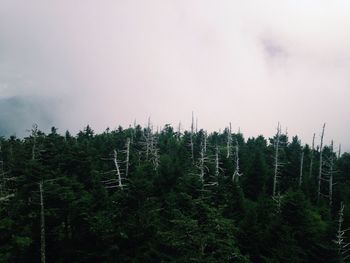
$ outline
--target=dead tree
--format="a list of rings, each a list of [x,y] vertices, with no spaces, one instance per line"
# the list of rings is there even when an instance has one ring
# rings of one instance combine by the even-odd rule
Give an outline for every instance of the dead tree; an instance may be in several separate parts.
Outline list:
[[[334,241],[337,247],[337,251],[340,258],[344,261],[349,258],[350,244],[350,242],[347,241],[347,237],[345,235],[349,228],[347,229],[343,229],[344,215],[344,209],[345,207],[343,203],[342,202],[340,208],[339,212],[338,227],[336,238]]]
[[[303,180],[303,171],[304,155],[304,151],[302,150],[300,161],[300,166],[299,181],[299,187],[301,187]]]
[[[314,148],[315,136],[315,132],[313,135],[312,146],[312,148],[310,154],[310,166],[309,175],[310,179],[312,177],[313,163]]]
[[[131,144],[133,144],[134,140],[134,130],[131,125],[129,125],[130,135]]]
[[[204,183],[204,179],[206,166],[205,163],[207,159],[207,157],[205,155],[204,147],[203,143],[201,143],[201,147],[199,163],[200,175],[199,174],[200,180],[201,181],[203,185]]]
[[[128,177],[129,168],[130,152],[130,145],[131,141],[130,138],[127,138],[126,147],[126,162],[125,173],[125,177]]]
[[[204,137],[202,142],[201,145],[201,150],[199,167],[201,175],[200,177],[204,187],[218,186],[219,182],[219,178],[220,170],[222,170],[220,166],[219,154],[219,150],[217,145],[215,148],[215,155],[209,157],[206,153],[204,145],[205,137]],[[215,166],[215,170],[214,174],[211,173],[207,165],[207,161],[209,163],[211,158],[214,158]],[[207,177],[207,181],[208,182],[204,183],[204,176],[206,171],[210,173]]]
[[[281,212],[282,201],[284,196],[280,194],[280,191],[278,191],[277,195],[273,197],[274,202],[275,200],[276,206],[276,211],[275,209],[276,214],[282,213]]]
[[[154,162],[156,145],[157,145],[157,140],[158,130],[154,135],[153,130],[153,126],[151,123],[150,118],[148,118],[148,122],[147,127],[144,132],[143,137],[143,142],[141,142],[141,143],[144,148],[145,155],[146,157],[146,161],[151,161],[153,164]]]
[[[217,176],[217,172],[215,175],[215,178],[214,176],[209,176],[208,178],[208,182],[206,184],[205,181],[205,176],[206,172],[209,172],[209,169],[207,165],[209,159],[206,153],[204,145],[205,137],[204,135],[203,137],[200,146],[200,154],[197,165],[196,165],[199,170],[199,174],[198,174],[202,187],[216,185],[218,184]],[[218,158],[218,154],[216,157],[216,167],[218,167],[219,163]],[[214,182],[210,180],[214,177]]]
[[[227,130],[227,151],[226,158],[229,158],[230,156],[231,151],[232,135],[232,129],[231,124],[230,122],[229,128]]]
[[[150,160],[153,165],[155,171],[159,171],[158,170],[160,163],[160,159],[159,150],[157,144],[158,146],[158,133],[159,135],[158,131],[156,134],[152,134],[150,144]]]
[[[325,167],[322,172],[322,180],[328,182],[328,193],[327,197],[329,198],[329,204],[330,208],[332,206],[333,198],[333,187],[335,184],[333,180],[335,171],[335,164],[333,148],[333,140],[331,141],[330,150],[330,156],[326,159],[325,163]]]
[[[32,144],[31,151],[31,160],[36,160],[40,159],[40,155],[46,150],[42,149],[42,144],[40,143],[38,143],[38,141],[40,134],[37,124],[33,124],[31,129],[25,131],[30,132],[30,139]]]
[[[31,131],[32,138],[33,142],[32,147],[32,160],[35,160],[36,156],[36,150],[37,144],[36,146],[37,141],[38,131],[38,126],[37,124],[33,124]]]
[[[131,144],[134,144],[134,142],[136,139],[136,131],[137,123],[135,118],[134,120],[132,129],[130,126],[131,132],[131,137],[130,135],[131,139]]]
[[[2,147],[0,142],[0,198],[2,198],[7,194],[5,178],[4,163],[2,157]]]
[[[151,122],[149,117],[147,127],[145,131],[144,138],[144,142],[142,143],[145,147],[146,157],[146,161],[150,161],[153,165],[154,166],[154,170],[157,171],[160,163],[159,150],[157,147],[158,137],[159,133],[159,129],[157,126],[157,132],[153,134],[153,126]]]
[[[153,134],[153,130],[150,135],[150,136],[149,140],[150,138],[149,146],[150,154],[152,154],[154,150],[156,142],[155,137],[156,135]]]
[[[111,158],[105,158],[102,160],[112,160],[114,165],[114,169],[103,174],[106,174],[115,173],[116,177],[117,178],[107,179],[102,181],[102,183],[106,186],[104,187],[108,189],[113,188],[119,188],[122,190],[123,190],[125,185],[123,184],[123,180],[119,164],[118,159],[117,152],[114,148],[113,153],[113,157]]]
[[[48,180],[41,179],[38,184],[39,188],[40,202],[40,247],[41,263],[45,263],[46,261],[46,234],[45,215],[45,204],[44,199],[45,201],[44,195],[45,197],[44,187],[46,183],[57,181],[63,178],[61,176],[60,178],[50,179],[46,179]]]
[[[45,263],[46,261],[46,250],[45,231],[45,215],[44,196],[44,192],[43,185],[44,181],[42,179],[39,183],[40,199],[40,228],[41,236],[40,234],[41,240],[41,250],[40,248],[41,254],[41,263]]]
[[[215,176],[218,177],[219,175],[219,158],[218,151],[218,147],[216,147],[215,160]]]
[[[319,167],[318,184],[317,199],[318,203],[320,198],[321,192],[321,187],[322,177],[323,159],[323,143],[325,127],[326,124],[324,123],[322,130],[321,137],[320,146],[319,151],[320,149]]]
[[[62,177],[53,179],[46,179],[46,181],[43,177],[39,179],[37,183],[39,187],[40,203],[40,251],[41,263],[45,263],[46,261],[46,236],[45,215],[44,188],[44,184],[62,179]],[[38,125],[34,124],[31,129],[32,143],[31,159],[34,161],[35,160],[39,161],[41,156],[37,156],[41,153],[45,151],[41,149],[40,145],[38,145],[37,140],[39,133],[38,129]]]
[[[117,151],[115,150],[113,151],[114,155],[113,160],[117,174],[118,180],[118,187],[123,190],[122,178],[118,162],[117,157]]]
[[[219,155],[219,151],[218,146],[216,146],[215,157],[215,177],[217,178],[219,177],[220,169]]]
[[[180,141],[181,135],[181,123],[180,121],[178,125],[177,136],[177,140]]]
[[[194,128],[194,116],[192,111],[192,119],[191,126],[190,141],[191,153],[191,157],[194,164],[194,144],[193,140]]]
[[[330,207],[332,206],[333,198],[333,188],[334,182],[333,184],[334,167],[333,149],[333,140],[331,143],[331,153],[330,160],[329,179],[329,203]]]
[[[160,160],[159,151],[157,144],[158,146],[158,134],[159,134],[158,132],[155,134],[152,133],[150,139],[150,149],[149,158],[151,162],[153,165],[155,171],[159,171],[158,170],[160,164]]]
[[[339,144],[338,153],[338,160],[341,156],[341,144]]]
[[[333,179],[333,175],[332,173],[334,172],[331,172],[331,174],[329,180],[329,205],[331,208],[333,201],[333,184],[334,186]]]
[[[5,172],[4,162],[2,156],[2,147],[0,142],[0,202],[5,202],[9,201],[10,198],[14,197],[14,193],[11,193],[11,192],[8,185],[9,181],[13,181],[15,178],[8,177],[9,172]]]
[[[279,160],[279,153],[280,147],[281,141],[280,143],[281,137],[281,127],[279,122],[277,128],[277,133],[275,137],[274,144],[275,151],[274,160],[274,168],[273,187],[273,197],[276,197],[277,186],[280,170],[280,168],[282,165]]]
[[[148,119],[147,129],[146,130],[146,134],[144,135],[145,139],[146,149],[146,160],[148,160],[150,151],[151,151],[151,145],[152,141],[151,141],[153,136],[152,131],[150,117]]]
[[[158,170],[160,164],[160,160],[159,151],[157,147],[156,146],[153,150],[153,154],[152,163],[155,171],[159,171]]]
[[[240,174],[239,159],[239,146],[238,141],[236,138],[235,154],[235,170],[232,177],[232,181],[235,182],[242,174],[241,172]]]
[[[322,157],[324,158],[323,162],[321,178],[321,183],[326,183],[328,188],[328,193],[326,194],[322,193],[322,190],[325,190],[325,187],[321,187],[321,190],[320,195],[324,197],[328,198],[330,207],[332,206],[333,198],[333,186],[337,183],[334,183],[334,174],[336,173],[335,166],[335,158],[336,154],[333,151],[333,141],[331,141],[331,144],[329,148],[330,150],[329,156]]]

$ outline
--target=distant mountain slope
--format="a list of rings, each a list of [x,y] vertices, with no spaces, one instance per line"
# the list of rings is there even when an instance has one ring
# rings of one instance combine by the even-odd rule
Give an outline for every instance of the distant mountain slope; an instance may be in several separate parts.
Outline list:
[[[25,130],[31,127],[33,123],[37,123],[44,129],[49,128],[52,123],[53,118],[52,114],[54,110],[50,108],[55,104],[50,101],[44,101],[39,98],[35,97],[30,97],[14,96],[7,98],[0,98],[0,135],[5,136],[16,134],[16,135],[21,136],[25,134]]]

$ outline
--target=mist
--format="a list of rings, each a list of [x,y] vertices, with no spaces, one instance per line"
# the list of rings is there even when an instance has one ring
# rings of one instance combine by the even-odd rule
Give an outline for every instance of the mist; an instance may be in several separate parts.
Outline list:
[[[9,98],[0,99],[0,124],[1,122],[0,131],[1,135],[9,136],[14,135],[22,137],[28,135],[29,135],[28,131],[34,123],[40,126],[42,130],[47,130],[51,127],[55,125],[54,120],[56,118],[55,113],[55,102],[50,103],[38,100],[38,98],[22,97],[11,97]]]
[[[55,126],[61,131],[68,129],[74,132],[89,124],[98,132],[108,127],[127,126],[135,120],[144,125],[150,115],[155,125],[161,126],[167,123],[176,125],[180,120],[185,128],[189,128],[192,110],[197,115],[200,128],[211,130],[223,129],[230,121],[236,130],[239,126],[246,137],[259,135],[272,136],[279,120],[290,135],[298,134],[304,142],[310,142],[314,132],[319,135],[323,122],[327,122],[326,137],[327,144],[332,139],[343,144],[343,149],[350,151],[349,127],[350,119],[348,102],[350,78],[350,3],[346,1],[248,1],[107,1],[38,1],[0,0],[0,133],[5,134],[23,134],[34,122],[44,129]]]

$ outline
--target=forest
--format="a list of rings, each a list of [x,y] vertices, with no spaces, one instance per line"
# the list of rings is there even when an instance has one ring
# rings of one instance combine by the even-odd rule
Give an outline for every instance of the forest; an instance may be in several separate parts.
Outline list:
[[[350,243],[350,168],[350,154],[341,152],[340,146],[323,140],[328,127],[317,127],[312,144],[303,144],[297,136],[291,137],[278,125],[276,132],[270,139],[262,136],[245,138],[241,132],[233,133],[230,125],[220,132],[209,132],[197,129],[193,123],[189,131],[166,124],[162,129],[154,129],[150,121],[145,127],[135,124],[127,128],[108,129],[98,134],[88,125],[75,135],[68,132],[60,134],[54,126],[49,133],[43,133],[37,125],[33,125],[25,138],[12,137],[0,137],[0,262],[222,262],[348,262]]]

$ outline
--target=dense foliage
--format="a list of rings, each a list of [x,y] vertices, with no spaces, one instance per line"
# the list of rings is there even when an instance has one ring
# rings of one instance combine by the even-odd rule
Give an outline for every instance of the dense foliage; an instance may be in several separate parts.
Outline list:
[[[62,136],[53,127],[50,134],[45,134],[34,127],[28,138],[0,138],[1,147],[0,158],[1,191],[0,202],[0,262],[38,262],[41,256],[42,236],[42,212],[44,216],[46,262],[328,262],[343,262],[347,255],[336,243],[339,224],[339,212],[341,201],[345,206],[341,229],[346,229],[350,224],[350,163],[350,155],[345,153],[340,156],[334,153],[332,147],[326,146],[322,149],[325,171],[330,160],[334,160],[334,175],[332,189],[332,204],[329,200],[329,185],[326,173],[321,186],[321,196],[318,201],[317,195],[320,151],[307,145],[303,146],[296,136],[289,141],[287,135],[282,134],[279,156],[278,195],[272,196],[274,175],[275,137],[268,140],[261,136],[245,140],[242,134],[233,134],[227,129],[207,135],[205,131],[178,133],[169,125],[159,132],[152,132],[150,128],[135,127],[126,129],[108,130],[101,134],[95,134],[89,126],[74,137],[68,133]],[[300,175],[301,153],[304,152],[302,179]],[[345,244],[347,232],[343,234]],[[310,169],[311,158],[314,165]],[[119,179],[117,168],[121,171]]]

